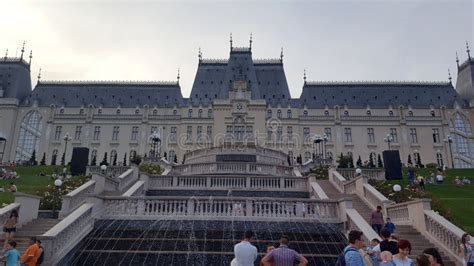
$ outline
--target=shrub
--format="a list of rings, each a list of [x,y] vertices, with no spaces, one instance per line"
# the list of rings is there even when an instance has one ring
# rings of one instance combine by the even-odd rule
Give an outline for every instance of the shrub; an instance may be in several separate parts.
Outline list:
[[[159,165],[149,164],[143,164],[139,166],[139,168],[140,172],[144,172],[153,175],[162,175],[160,174],[164,171],[163,170]]]
[[[437,168],[438,166],[438,164],[436,163],[428,163],[427,165],[426,163],[426,168]]]
[[[329,178],[329,166],[319,166],[310,170],[310,171],[308,174],[308,175],[313,176],[317,179],[322,180],[328,180]]]
[[[142,157],[140,155],[137,155],[133,156],[130,160],[131,163],[138,165],[140,165],[141,161],[142,161]]]
[[[62,199],[61,197],[67,194],[91,179],[87,176],[78,176],[64,180],[63,179],[63,183],[59,191],[54,185],[54,179],[55,178],[51,177],[51,185],[49,185],[45,188],[40,189],[36,191],[36,195],[42,197],[40,204],[40,210],[60,210],[62,203]]]

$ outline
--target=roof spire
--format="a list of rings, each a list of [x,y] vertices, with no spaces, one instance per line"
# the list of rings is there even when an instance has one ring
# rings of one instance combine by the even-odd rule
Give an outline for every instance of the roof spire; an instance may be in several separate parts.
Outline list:
[[[468,56],[469,61],[471,59],[470,52],[469,44],[466,40],[466,45],[467,51],[466,49]]]
[[[306,79],[307,79],[306,75],[306,71],[304,68],[304,75],[303,80],[304,78],[304,84],[306,84]]]
[[[179,84],[180,76],[180,68],[178,68],[177,79],[177,84]]]
[[[283,47],[281,47],[280,61],[281,62],[283,62],[283,55],[284,57],[283,52]]]
[[[198,54],[199,62],[203,61],[202,60],[202,56],[201,47],[199,47]]]
[[[452,79],[449,67],[448,70],[448,79],[451,84],[452,84]]]
[[[32,58],[33,58],[32,54],[32,50],[30,50],[29,60],[29,64],[31,67]]]
[[[251,51],[252,48],[252,33],[250,33],[249,47]]]
[[[230,48],[231,52],[233,48],[232,33],[230,33],[230,34]]]
[[[42,70],[40,67],[39,72],[37,78],[38,78],[37,81],[38,85],[40,83],[41,75],[41,70]]]
[[[456,60],[458,71],[459,69],[459,59],[457,51],[456,52]]]
[[[24,40],[21,51],[20,61],[22,61],[24,52],[25,50],[25,42]]]
[[[8,49],[6,49],[6,52],[4,57],[4,61],[7,61],[8,55]]]

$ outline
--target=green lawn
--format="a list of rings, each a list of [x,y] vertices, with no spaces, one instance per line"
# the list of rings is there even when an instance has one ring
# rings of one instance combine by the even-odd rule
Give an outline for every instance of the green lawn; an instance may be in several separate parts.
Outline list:
[[[63,166],[37,166],[33,167],[19,166],[15,169],[20,176],[20,178],[15,180],[0,180],[0,187],[5,188],[5,191],[8,191],[11,182],[15,183],[17,187],[19,192],[30,194],[35,194],[38,189],[46,187],[48,185],[53,185],[54,179],[50,176],[54,173],[62,173]],[[14,198],[13,193],[10,192],[0,192],[0,205],[8,204],[13,202]],[[39,176],[40,173],[43,173],[47,176]]]
[[[432,184],[427,184],[425,189],[432,194],[434,199],[439,199],[444,210],[451,210],[452,222],[467,231],[472,235],[474,234],[474,169],[447,169],[447,175],[444,180],[444,183],[440,185]],[[454,180],[457,175],[462,179],[465,176],[471,180],[471,185],[465,186],[459,186],[454,184]],[[435,173],[435,169],[428,169],[416,169],[416,176],[420,176],[427,177],[431,175],[431,173]],[[405,170],[403,180],[394,181],[390,181],[391,184],[399,184],[405,187],[408,183],[406,170]]]

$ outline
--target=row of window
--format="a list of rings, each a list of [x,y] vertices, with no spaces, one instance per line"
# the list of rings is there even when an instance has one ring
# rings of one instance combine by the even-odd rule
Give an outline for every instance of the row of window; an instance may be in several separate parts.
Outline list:
[[[267,119],[272,118],[273,111],[270,109],[268,110],[267,111]],[[282,119],[282,112],[281,110],[277,110],[277,117],[278,119]],[[287,118],[292,118],[292,112],[291,110],[287,110]],[[304,111],[303,112],[303,117],[307,117],[308,115],[308,111],[306,110]],[[349,116],[349,111],[347,110],[345,110],[343,114],[345,115],[343,116]],[[411,110],[407,112],[409,116],[414,116],[413,110],[412,112]],[[366,114],[368,115],[366,116],[371,116],[372,114],[373,113],[369,110],[367,110]],[[324,114],[325,116],[329,116],[329,111],[327,110],[325,110]],[[394,113],[391,109],[389,112],[389,116],[394,116]],[[431,116],[435,117],[435,111],[431,111]]]
[[[204,110],[200,109],[198,111],[198,118],[203,118],[203,111]],[[191,118],[193,117],[193,109],[189,109],[188,112],[188,117]],[[207,112],[207,116],[208,118],[212,118],[212,109],[209,109]],[[153,112],[154,116],[158,114],[158,110],[154,108]],[[121,114],[121,109],[117,107],[116,114]],[[60,110],[60,114],[64,114],[65,110],[66,109],[62,108]],[[178,114],[178,110],[174,109],[176,110],[173,110],[173,115],[177,115]],[[136,108],[135,113],[136,114],[140,114],[140,110]],[[80,109],[79,113],[82,114],[84,114],[84,109]],[[98,109],[98,114],[102,114],[102,109]]]

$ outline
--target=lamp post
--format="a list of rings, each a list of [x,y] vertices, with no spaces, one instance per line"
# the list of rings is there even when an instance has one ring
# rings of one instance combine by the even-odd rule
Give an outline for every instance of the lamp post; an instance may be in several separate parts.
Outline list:
[[[155,131],[150,135],[149,139],[151,140],[152,150],[152,155],[151,157],[156,160],[160,158],[161,146],[161,141],[160,134],[156,131]],[[158,147],[158,152],[157,150]]]
[[[386,134],[388,135],[383,139],[385,143],[386,142],[388,145],[388,150],[391,150],[391,143],[393,142],[393,138],[390,134]]]
[[[395,184],[393,187],[393,191],[395,192],[395,202],[398,203],[399,203],[399,193],[401,190],[401,186],[399,184]]]
[[[61,198],[60,191],[61,187],[63,183],[63,182],[60,177],[60,175],[56,175],[56,179],[57,178],[54,182],[55,189],[54,202],[52,208],[52,212],[54,216],[57,210],[61,207],[59,206],[60,202],[60,196]]]
[[[323,136],[323,158],[326,159],[327,157],[327,148],[326,144],[328,141],[328,137],[326,133],[324,133]]]
[[[323,142],[323,138],[319,135],[318,134],[314,135],[313,147],[314,153],[314,157],[316,158],[320,158],[321,156],[321,142]]]
[[[64,142],[65,140],[64,156],[64,164],[67,165],[66,160],[66,155],[68,142],[72,140],[73,139],[69,136],[69,132],[68,134],[67,132],[63,138]]]
[[[358,167],[355,171],[356,174],[355,177],[359,177],[362,173],[362,170],[359,168]]]
[[[102,170],[103,175],[105,175],[107,169],[107,165],[104,164],[100,166],[101,172]]]
[[[452,149],[452,144],[454,139],[453,138],[451,135],[447,135],[445,139],[444,140],[445,143],[448,143],[450,152],[452,168],[454,169],[455,167],[454,168],[454,163]]]

